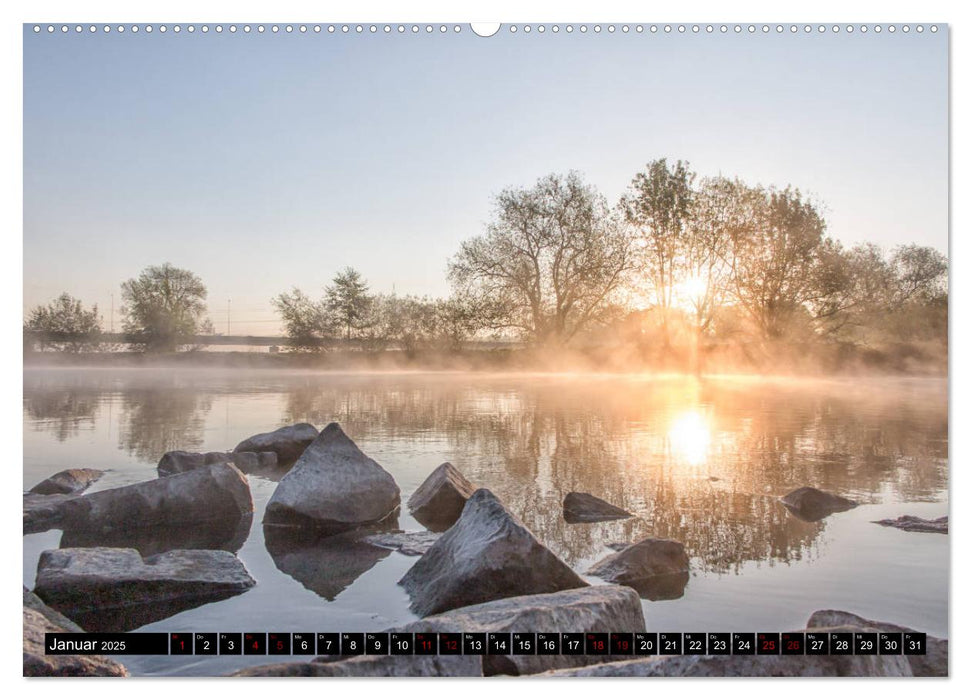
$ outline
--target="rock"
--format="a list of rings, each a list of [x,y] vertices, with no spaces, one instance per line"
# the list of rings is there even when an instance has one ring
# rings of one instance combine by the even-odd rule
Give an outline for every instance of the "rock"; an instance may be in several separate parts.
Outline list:
[[[928,520],[915,516],[906,515],[893,519],[886,519],[872,522],[887,527],[894,527],[909,532],[924,532],[944,534],[948,534],[948,516],[944,516],[933,520]]]
[[[280,481],[266,507],[264,523],[313,528],[327,532],[337,532],[383,521],[396,513],[400,503],[400,491],[392,476],[373,460],[367,457],[336,423],[330,423],[304,452],[294,466]]]
[[[470,677],[479,677],[483,675],[482,668],[485,657],[477,656],[357,656],[343,658],[339,660],[321,659],[312,662],[272,664],[241,669],[229,675],[248,677]]]
[[[563,512],[565,521],[571,524],[596,522],[623,519],[633,517],[631,513],[619,508],[588,493],[571,492],[566,495],[563,504]]]
[[[904,656],[811,656],[760,656],[657,656],[547,672],[539,677],[833,677],[848,676],[863,677],[904,677],[912,675]]]
[[[437,533],[425,531],[417,531],[415,532],[401,532],[372,535],[364,538],[364,542],[380,547],[395,550],[406,556],[420,556],[426,553],[431,546],[438,540],[440,535]]]
[[[417,632],[592,632],[615,631],[638,632],[646,629],[640,600],[634,591],[624,586],[602,585],[544,594],[513,597],[456,609],[396,628],[390,631]],[[627,657],[554,655],[489,655],[482,657],[484,675],[526,675],[557,668],[585,665]]]
[[[97,655],[45,655],[45,633],[71,632],[76,633],[85,631],[58,612],[47,606],[35,595],[24,588],[23,597],[23,677],[52,676],[129,676],[124,666],[103,656]]]
[[[521,522],[506,510],[495,496],[486,489],[478,489],[468,500],[460,518],[416,563],[399,582],[412,597],[411,609],[421,617],[456,608],[508,597],[551,592],[584,587],[588,585],[563,562],[537,540]]]
[[[620,552],[633,544],[632,542],[616,541],[618,542],[612,542],[606,543],[606,547],[616,552]]]
[[[587,573],[613,583],[631,586],[644,597],[651,600],[667,600],[680,598],[689,579],[689,560],[682,544],[672,540],[652,538],[646,538],[597,562]]]
[[[446,462],[441,465],[430,474],[409,499],[408,506],[412,514],[421,524],[434,531],[441,532],[451,527],[460,516],[467,500],[475,490],[475,486],[464,477],[454,466]]]
[[[841,626],[851,626],[855,628],[897,633],[918,632],[917,630],[886,622],[871,621],[849,612],[834,610],[822,610],[813,612],[807,623],[808,628],[827,628]],[[948,677],[948,640],[928,635],[926,655],[903,656],[909,661],[914,676]]]
[[[264,539],[266,548],[278,570],[293,578],[309,590],[329,601],[333,600],[357,579],[381,560],[390,555],[390,550],[372,545],[360,540],[358,533],[343,533],[326,537],[312,530],[271,527],[264,526]]]
[[[276,453],[280,464],[290,464],[296,461],[308,446],[315,441],[318,436],[318,430],[312,425],[305,422],[293,425],[282,427],[271,432],[254,435],[239,443],[233,452],[258,452],[271,451]]]
[[[35,485],[29,493],[42,495],[61,494],[73,495],[81,493],[103,476],[104,472],[96,469],[78,469],[64,470]]]
[[[215,464],[184,473],[69,499],[60,504],[60,527],[65,530],[113,532],[172,526],[183,526],[214,522],[231,523],[234,527],[242,517],[253,512],[253,503],[247,479],[237,468],[227,464]]]
[[[833,513],[848,510],[859,505],[854,501],[810,487],[801,487],[784,496],[781,501],[793,515],[802,520],[810,522],[814,522],[822,519]]]
[[[118,529],[106,531],[64,530],[59,544],[59,548],[96,547],[129,548],[135,549],[144,557],[178,549],[223,550],[234,553],[238,552],[247,539],[253,522],[253,514],[247,513],[234,520],[220,520],[195,523],[189,528],[177,524],[147,528]]]
[[[87,548],[49,550],[42,552],[38,564],[35,593],[45,603],[79,624],[88,631],[126,631],[195,607],[239,594],[256,584],[242,564],[234,555],[224,551],[178,550],[143,559],[135,549]]]
[[[171,451],[164,454],[160,460],[157,469],[159,476],[166,476],[182,473],[210,465],[230,463],[245,474],[264,470],[272,470],[278,467],[278,461],[276,453],[271,451],[257,452],[217,452],[197,453],[181,451]]]
[[[23,495],[23,534],[42,532],[59,526],[62,515],[62,507],[65,502],[76,496],[61,494],[45,495],[27,493]]]

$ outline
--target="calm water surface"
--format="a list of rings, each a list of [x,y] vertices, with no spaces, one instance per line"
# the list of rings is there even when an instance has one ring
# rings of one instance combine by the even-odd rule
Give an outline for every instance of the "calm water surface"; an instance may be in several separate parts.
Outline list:
[[[358,445],[396,477],[404,502],[437,465],[449,460],[477,485],[490,488],[548,547],[581,573],[610,551],[606,544],[653,535],[682,541],[693,561],[686,586],[651,594],[642,601],[648,628],[655,631],[771,631],[802,627],[814,609],[839,608],[948,637],[949,537],[880,528],[873,520],[905,514],[934,517],[948,514],[948,419],[945,379],[766,380],[637,376],[432,374],[331,374],[140,370],[26,370],[24,377],[24,488],[66,467],[92,467],[109,470],[92,491],[153,479],[158,460],[167,450],[228,450],[249,435],[296,422],[339,422]],[[299,543],[264,537],[261,514],[277,483],[270,476],[249,476],[257,513],[234,547],[258,585],[243,595],[192,609],[144,626],[138,631],[374,631],[413,620],[404,591],[395,584],[417,559],[385,550],[338,541]],[[267,657],[117,657],[136,675],[210,675],[269,661]],[[865,505],[818,522],[799,521],[777,502],[778,497],[805,484],[856,499]],[[612,523],[569,525],[562,519],[562,497],[569,491],[588,491],[635,514],[636,518]],[[32,587],[40,551],[61,545],[61,531],[24,536],[24,584]],[[422,529],[404,508],[396,525],[403,530]]]

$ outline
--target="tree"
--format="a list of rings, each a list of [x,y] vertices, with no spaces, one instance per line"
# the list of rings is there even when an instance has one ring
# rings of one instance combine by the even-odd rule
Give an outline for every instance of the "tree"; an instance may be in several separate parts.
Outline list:
[[[25,328],[36,340],[41,348],[75,353],[97,349],[100,344],[101,328],[97,306],[93,305],[90,310],[85,310],[81,301],[64,292],[47,305],[34,307],[29,313]]]
[[[792,323],[801,316],[809,318],[808,304],[818,297],[818,272],[819,252],[824,243],[825,222],[814,203],[806,198],[797,190],[790,187],[782,190],[756,188],[749,193],[754,205],[749,224],[733,233],[730,256],[733,299],[748,315],[765,338],[778,339],[797,330]]]
[[[948,262],[946,257],[938,251],[929,247],[911,244],[897,247],[893,250],[889,264],[896,278],[896,288],[892,303],[896,308],[912,301],[926,302],[938,298],[946,293],[947,283]]]
[[[311,300],[301,289],[294,288],[291,293],[283,293],[273,298],[271,302],[282,318],[289,345],[297,349],[306,350],[320,350],[333,331],[329,323],[324,302]]]
[[[678,283],[689,279],[688,258],[686,254],[690,247],[689,237],[695,208],[695,193],[692,187],[695,176],[686,162],[678,161],[670,167],[664,158],[649,162],[644,172],[635,175],[627,193],[621,200],[620,206],[628,223],[633,227],[641,248],[642,270],[649,283],[649,288],[653,294],[654,307],[659,310],[666,328],[668,314],[677,302],[675,297]]]
[[[190,344],[198,333],[211,332],[212,324],[205,316],[207,291],[201,279],[189,270],[181,269],[166,263],[159,266],[151,266],[142,271],[138,278],[130,279],[121,285],[123,305],[121,310],[123,317],[123,327],[132,345],[153,351],[176,351],[180,345]]]
[[[559,345],[567,343],[581,331],[599,321],[598,314],[608,306],[612,296],[619,291],[633,265],[632,244],[629,236],[613,217],[603,197],[591,186],[584,183],[579,174],[572,172],[565,176],[550,175],[541,179],[531,188],[508,188],[496,196],[494,216],[485,233],[463,242],[458,253],[449,263],[449,278],[457,295],[473,300],[474,304],[496,310],[495,325],[516,330],[529,341],[540,344]]]
[[[372,298],[368,293],[368,286],[359,272],[352,268],[348,267],[334,277],[333,284],[327,287],[325,291],[325,303],[328,310],[335,318],[335,323],[345,332],[345,339],[349,340],[352,336],[352,332],[361,330],[363,326],[362,321],[367,317]]]

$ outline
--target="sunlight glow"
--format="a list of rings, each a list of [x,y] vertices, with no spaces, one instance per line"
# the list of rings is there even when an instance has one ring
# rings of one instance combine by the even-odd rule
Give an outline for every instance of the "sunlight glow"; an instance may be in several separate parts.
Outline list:
[[[693,466],[699,466],[707,461],[708,451],[711,441],[711,431],[709,422],[705,415],[698,410],[690,409],[677,415],[668,429],[667,436],[672,453],[678,460]]]
[[[708,281],[706,277],[702,275],[693,275],[674,285],[673,292],[673,300],[676,306],[686,311],[694,311],[704,300],[708,290]]]

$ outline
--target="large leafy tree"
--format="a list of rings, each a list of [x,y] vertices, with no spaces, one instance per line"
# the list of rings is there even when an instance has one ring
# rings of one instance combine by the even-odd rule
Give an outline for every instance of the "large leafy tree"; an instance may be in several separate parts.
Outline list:
[[[336,275],[331,284],[326,288],[324,302],[336,325],[341,329],[345,339],[351,339],[355,333],[363,329],[373,300],[369,294],[368,285],[360,273],[351,267],[347,267]]]
[[[129,279],[121,285],[123,305],[122,310],[124,330],[131,344],[152,351],[175,351],[180,345],[192,344],[196,335],[212,332],[212,323],[205,317],[207,290],[201,279],[191,271],[166,264],[147,267],[137,278]]]
[[[458,296],[489,310],[493,326],[517,330],[527,340],[538,344],[557,345],[569,343],[577,334],[602,320],[633,266],[632,243],[625,229],[617,223],[603,197],[574,172],[564,176],[550,174],[531,187],[505,189],[496,197],[494,215],[484,234],[462,242],[458,253],[449,263],[449,278]]]
[[[101,327],[97,306],[93,305],[90,309],[85,309],[81,301],[65,292],[48,304],[35,307],[30,311],[24,328],[42,348],[74,353],[98,349],[100,343]]]
[[[310,298],[300,289],[295,288],[290,292],[281,294],[273,298],[271,302],[282,318],[289,346],[301,350],[320,350],[331,335],[332,330],[324,303]]]

